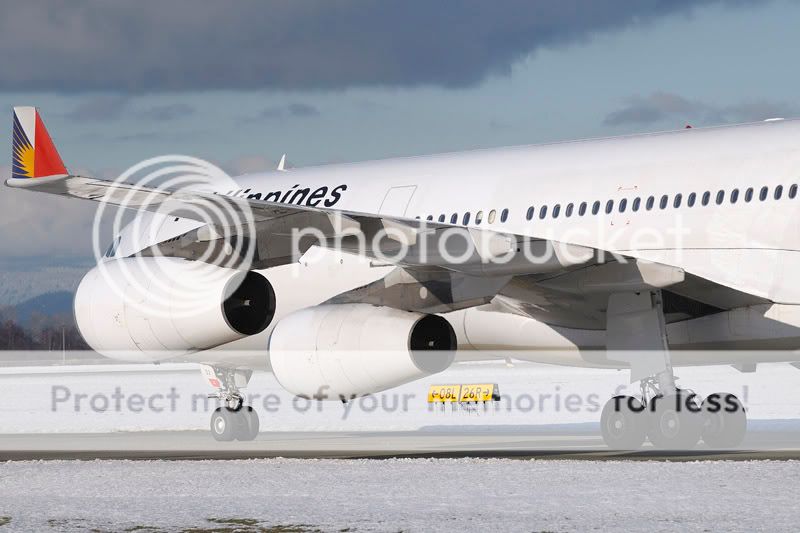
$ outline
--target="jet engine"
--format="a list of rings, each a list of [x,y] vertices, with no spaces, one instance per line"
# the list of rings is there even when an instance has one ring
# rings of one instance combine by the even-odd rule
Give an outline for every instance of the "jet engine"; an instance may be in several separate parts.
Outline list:
[[[325,304],[295,312],[280,320],[271,334],[269,349],[271,366],[275,377],[286,390],[300,396],[322,400],[348,399],[378,392],[443,371],[453,362],[457,345],[456,337],[451,325],[441,317],[364,304]]]
[[[226,269],[202,263],[170,258],[146,258],[138,257],[103,262],[90,271],[82,280],[76,293],[74,310],[76,322],[86,342],[97,351],[111,358],[139,361],[153,361],[214,347],[263,331],[273,319],[276,305],[275,293],[268,280],[257,272]]]

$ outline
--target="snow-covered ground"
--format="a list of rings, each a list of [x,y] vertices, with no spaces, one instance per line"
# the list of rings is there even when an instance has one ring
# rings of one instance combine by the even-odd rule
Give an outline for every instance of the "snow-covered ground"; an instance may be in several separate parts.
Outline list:
[[[691,462],[463,459],[315,460],[272,459],[243,461],[45,461],[0,463],[0,531],[367,531],[583,531],[591,529],[626,531],[796,531],[800,510],[795,501],[800,489],[800,462],[743,461]],[[627,388],[627,372],[568,368],[519,363],[512,367],[495,363],[457,365],[445,373],[349,404],[299,402],[283,391],[270,374],[257,373],[247,390],[265,429],[292,431],[366,431],[407,430],[430,426],[563,424],[597,422],[601,404],[617,390]],[[214,403],[203,400],[210,390],[193,365],[119,366],[108,367],[21,368],[1,370],[0,433],[144,431],[154,429],[205,429]],[[754,420],[800,419],[800,372],[788,364],[760,365],[756,374],[744,374],[726,366],[679,369],[682,384],[704,394],[722,390],[742,396]],[[504,400],[486,410],[428,409],[426,398],[428,384],[497,382]]]
[[[797,531],[800,509],[796,501],[800,488],[800,462],[698,462],[678,463],[641,461],[619,462],[515,460],[360,460],[354,461],[273,459],[245,461],[166,462],[160,461],[26,462],[0,463],[0,521],[8,531],[316,531],[591,531]]]
[[[263,429],[293,431],[323,430],[340,431],[414,430],[424,426],[457,425],[530,425],[596,423],[604,402],[619,390],[629,390],[628,372],[561,367],[524,363],[508,367],[501,363],[457,364],[446,372],[373,396],[360,399],[343,406],[340,402],[311,402],[293,397],[282,389],[270,373],[256,373],[246,391],[261,418]],[[159,365],[91,366],[1,369],[0,433],[90,432],[206,429],[215,401],[205,398],[211,390],[194,365]],[[751,420],[800,419],[800,371],[788,364],[761,364],[756,373],[741,373],[730,367],[699,367],[677,369],[681,385],[695,390],[701,395],[722,391],[735,393],[745,402]],[[426,400],[428,386],[435,383],[498,383],[502,398],[497,404],[470,410],[450,406],[431,409]]]

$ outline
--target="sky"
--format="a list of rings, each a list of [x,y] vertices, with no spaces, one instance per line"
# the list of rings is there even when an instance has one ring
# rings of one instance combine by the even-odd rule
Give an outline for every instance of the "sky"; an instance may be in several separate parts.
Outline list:
[[[21,5],[0,5],[0,107],[8,109],[9,121],[0,138],[8,146],[9,162],[0,165],[4,180],[10,170],[11,105],[36,105],[69,169],[109,178],[148,157],[182,153],[213,161],[233,174],[271,168],[283,153],[296,166],[582,138],[800,116],[800,73],[794,68],[800,44],[800,3],[787,0],[627,0],[387,1],[355,0],[196,2],[186,0],[115,3],[98,0],[68,2],[30,0]],[[89,265],[92,259],[90,230],[95,206],[89,202],[52,198],[2,187],[0,191],[0,271]]]

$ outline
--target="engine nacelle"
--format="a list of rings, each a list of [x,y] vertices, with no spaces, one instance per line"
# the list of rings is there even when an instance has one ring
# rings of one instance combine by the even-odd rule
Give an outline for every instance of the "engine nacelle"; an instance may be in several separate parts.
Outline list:
[[[451,325],[441,317],[364,304],[325,304],[295,312],[280,320],[271,334],[269,349],[271,366],[275,377],[285,389],[297,395],[309,398],[334,400],[347,399],[378,392],[443,371],[452,364],[457,346],[456,336]]]
[[[274,291],[268,280],[258,273],[233,270],[180,259],[138,257],[108,261],[92,269],[82,280],[75,295],[75,320],[86,342],[97,351],[111,358],[138,361],[158,360],[214,347],[263,331],[274,317],[276,303]]]

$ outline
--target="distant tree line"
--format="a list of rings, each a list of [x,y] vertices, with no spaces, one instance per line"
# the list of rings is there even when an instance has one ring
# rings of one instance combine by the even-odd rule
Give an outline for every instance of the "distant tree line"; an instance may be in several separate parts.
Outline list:
[[[86,350],[90,349],[82,337],[71,314],[57,315],[32,314],[25,325],[18,321],[12,308],[0,309],[0,350],[40,350],[44,351],[79,350]]]

